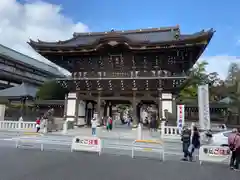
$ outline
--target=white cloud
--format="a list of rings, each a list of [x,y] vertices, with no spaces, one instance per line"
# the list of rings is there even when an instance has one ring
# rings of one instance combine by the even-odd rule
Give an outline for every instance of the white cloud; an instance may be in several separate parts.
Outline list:
[[[38,54],[26,43],[30,38],[34,40],[40,39],[46,41],[53,41],[64,40],[68,39],[72,36],[73,32],[81,32],[88,31],[88,27],[84,24],[80,22],[74,23],[72,19],[65,16],[61,13],[62,8],[58,5],[56,5],[41,1],[26,1],[22,4],[14,0],[0,0],[0,44],[2,44],[9,47],[28,55],[41,61],[49,63],[48,61]]]
[[[221,79],[225,79],[227,75],[228,71],[228,68],[231,63],[239,63],[240,61],[240,57],[234,56],[223,55],[219,55],[217,56],[208,56],[202,57],[198,60],[201,61],[206,61],[210,64],[207,67],[207,71],[210,72],[218,72],[219,75]]]

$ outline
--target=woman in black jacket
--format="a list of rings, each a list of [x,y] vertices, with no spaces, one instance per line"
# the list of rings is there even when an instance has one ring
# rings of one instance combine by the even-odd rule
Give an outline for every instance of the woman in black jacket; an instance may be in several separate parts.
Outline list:
[[[191,144],[189,149],[189,153],[190,161],[192,161],[193,157],[194,150],[199,148],[200,146],[200,134],[197,128],[198,127],[193,127],[193,133],[191,141]]]

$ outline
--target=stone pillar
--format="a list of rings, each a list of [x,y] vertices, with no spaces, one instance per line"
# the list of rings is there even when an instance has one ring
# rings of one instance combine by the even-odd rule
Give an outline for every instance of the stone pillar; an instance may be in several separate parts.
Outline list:
[[[65,108],[66,114],[66,121],[68,121],[72,122],[76,121],[77,118],[76,107],[79,107],[75,104],[77,104],[77,94],[76,92],[72,92],[67,95],[67,99],[64,101],[68,101],[66,103],[66,110]]]
[[[77,120],[78,116],[78,112],[76,108],[78,108],[77,101],[78,97],[76,92],[73,92],[66,94],[65,98],[64,107],[64,118],[65,122],[63,128],[63,133],[66,133],[68,128],[70,124],[74,124]],[[45,129],[49,128],[48,127],[48,122],[45,123],[46,128]]]
[[[165,120],[167,117],[171,118],[172,116],[173,109],[171,108],[173,107],[172,102],[172,94],[170,93],[162,93],[162,116]]]
[[[85,120],[86,112],[86,102],[81,100],[79,100],[78,107],[78,111],[77,124],[78,126],[82,126],[86,124]]]

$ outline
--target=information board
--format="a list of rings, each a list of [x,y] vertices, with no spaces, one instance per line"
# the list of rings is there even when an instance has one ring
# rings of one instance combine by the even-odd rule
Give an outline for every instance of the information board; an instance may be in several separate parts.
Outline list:
[[[231,153],[230,149],[228,147],[214,146],[208,145],[204,145],[200,147],[199,152],[199,159],[200,163],[205,162],[225,163],[229,163],[229,161]]]
[[[94,152],[98,152],[100,156],[102,148],[101,141],[99,138],[95,137],[85,137],[77,136],[73,138],[72,142],[71,151],[83,151]]]

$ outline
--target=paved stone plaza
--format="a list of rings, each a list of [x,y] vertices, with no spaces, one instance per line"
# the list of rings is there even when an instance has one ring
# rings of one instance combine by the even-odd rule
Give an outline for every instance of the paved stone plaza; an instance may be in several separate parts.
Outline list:
[[[239,172],[235,172],[228,169],[227,166],[221,165],[211,165],[209,164],[200,166],[197,162],[188,163],[177,161],[169,161],[163,162],[155,160],[143,159],[142,158],[132,159],[127,156],[101,155],[100,157],[96,154],[81,153],[53,152],[43,152],[32,150],[27,150],[8,148],[1,148],[0,155],[1,160],[0,163],[1,169],[0,167],[1,180],[77,180],[81,179],[88,180],[113,180],[111,179],[120,180],[124,179],[127,180],[139,179],[137,180],[154,180],[158,179],[169,180],[179,179],[188,180],[214,180],[212,179],[221,180],[239,180]]]

